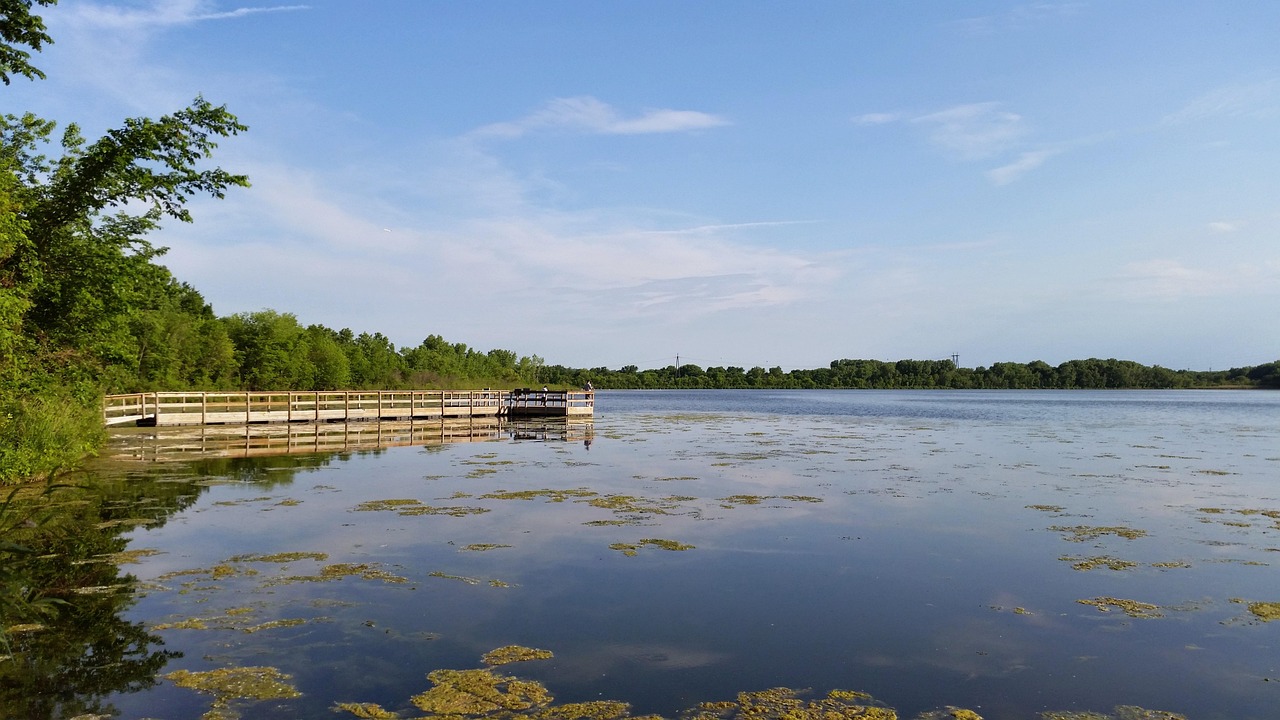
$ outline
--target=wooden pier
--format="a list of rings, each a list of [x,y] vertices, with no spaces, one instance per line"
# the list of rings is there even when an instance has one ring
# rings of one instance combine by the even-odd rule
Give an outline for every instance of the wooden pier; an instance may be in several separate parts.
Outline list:
[[[346,422],[366,420],[437,420],[467,418],[530,417],[591,417],[594,411],[594,391],[480,390],[466,391],[173,392],[138,393],[106,396],[103,405],[103,418],[106,425],[162,426],[318,422]]]

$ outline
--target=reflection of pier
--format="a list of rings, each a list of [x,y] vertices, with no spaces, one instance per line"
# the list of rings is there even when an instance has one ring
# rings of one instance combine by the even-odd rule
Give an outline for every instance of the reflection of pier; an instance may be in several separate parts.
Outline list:
[[[304,392],[156,392],[106,396],[103,405],[103,418],[107,426],[133,424],[144,426],[343,422],[359,420],[436,420],[511,417],[573,417],[592,416],[594,409],[594,393],[590,391],[538,391],[525,389],[510,391],[338,391]]]
[[[307,453],[358,451],[400,446],[424,446],[509,439],[551,442],[584,442],[589,446],[595,435],[592,420],[508,420],[491,417],[463,420],[366,422],[233,425],[162,428],[147,430],[128,430],[112,433],[102,456],[114,459],[155,461],[195,459],[201,457],[242,457]]]

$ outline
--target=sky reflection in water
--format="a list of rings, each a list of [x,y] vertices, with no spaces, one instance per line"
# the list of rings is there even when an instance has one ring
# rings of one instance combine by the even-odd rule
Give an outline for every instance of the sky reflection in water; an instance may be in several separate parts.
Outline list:
[[[1268,719],[1280,704],[1279,623],[1259,623],[1238,600],[1280,601],[1275,575],[1280,521],[1252,511],[1280,511],[1280,393],[892,393],[809,392],[601,393],[592,443],[494,441],[332,456],[302,469],[262,470],[265,481],[212,484],[195,504],[158,529],[134,531],[130,547],[161,551],[126,568],[154,587],[129,611],[131,620],[155,624],[221,617],[223,630],[162,629],[167,647],[185,653],[165,669],[205,670],[230,665],[273,665],[292,675],[304,698],[244,706],[244,717],[315,717],[339,701],[374,702],[402,710],[432,669],[476,667],[483,652],[513,643],[553,650],[556,658],[510,669],[546,683],[559,701],[614,699],[670,716],[701,702],[777,686],[865,690],[906,717],[949,705],[973,708],[988,718],[1029,718],[1043,710],[1109,710],[1120,703],[1176,711],[1194,718]],[[166,683],[144,693],[113,698],[126,717],[199,715],[208,699]],[[224,577],[165,574],[212,568],[236,556],[282,552],[327,553],[325,561],[233,562]],[[1138,619],[1076,602],[1102,596],[1160,605],[1161,619]],[[354,575],[325,581],[290,581],[336,563],[363,564],[406,581]],[[356,509],[364,503],[396,499],[456,510],[459,516]],[[591,491],[595,496],[504,499],[484,495],[546,489]],[[1074,543],[1075,526],[1142,530],[1133,540],[1110,533]],[[1126,569],[1072,569],[1074,563],[1101,556],[1136,563]],[[658,538],[695,546],[680,552],[641,542]],[[275,620],[306,621],[247,633],[243,628]],[[636,545],[634,556],[610,546]]]

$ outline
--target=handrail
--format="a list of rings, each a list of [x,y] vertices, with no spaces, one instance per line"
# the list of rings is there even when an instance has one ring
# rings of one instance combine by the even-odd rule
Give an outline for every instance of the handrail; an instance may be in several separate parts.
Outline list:
[[[274,422],[311,422],[374,419],[469,417],[507,415],[592,415],[594,408],[594,391],[507,391],[337,390],[333,391],[163,391],[109,395],[103,400],[103,420],[106,425],[135,424],[173,425],[193,425]]]

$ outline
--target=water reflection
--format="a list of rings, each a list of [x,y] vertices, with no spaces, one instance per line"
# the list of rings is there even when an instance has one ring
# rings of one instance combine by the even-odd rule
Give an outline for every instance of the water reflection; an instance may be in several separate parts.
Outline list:
[[[104,453],[110,459],[156,461],[219,457],[244,458],[310,453],[342,453],[407,446],[435,446],[456,443],[516,440],[583,442],[588,449],[594,438],[594,426],[591,420],[508,420],[478,417],[465,420],[386,422],[268,424],[162,428],[141,428],[114,433]]]
[[[127,533],[139,527],[156,528],[193,502],[199,491],[184,483],[145,487],[122,481],[104,481],[90,490],[71,487],[16,494],[0,513],[0,522],[5,523],[0,552],[0,636],[5,642],[0,648],[0,717],[35,719],[114,714],[109,697],[154,687],[156,673],[179,653],[163,649],[163,640],[143,623],[124,618],[135,602],[137,580],[120,566],[134,560],[125,550]]]

